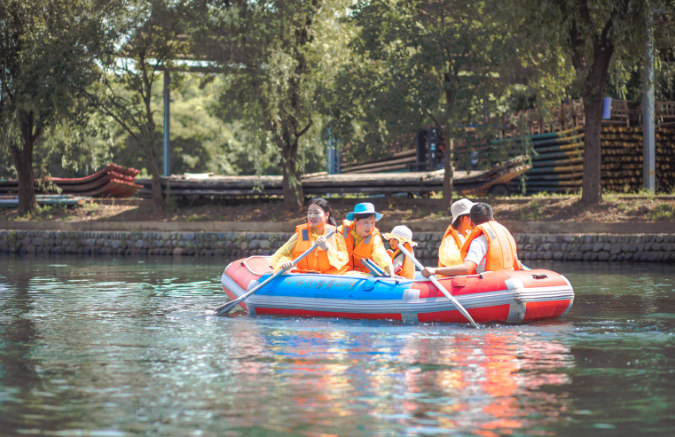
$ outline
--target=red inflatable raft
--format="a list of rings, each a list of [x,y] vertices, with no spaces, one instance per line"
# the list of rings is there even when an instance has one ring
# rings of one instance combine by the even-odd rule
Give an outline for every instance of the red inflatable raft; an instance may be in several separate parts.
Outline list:
[[[269,315],[303,317],[338,317],[354,319],[388,319],[412,322],[433,322],[468,323],[453,304],[428,279],[412,280],[383,277],[360,277],[303,273],[281,275],[246,300],[242,305],[251,315]],[[571,284],[563,275],[547,270],[537,269],[533,270],[489,272],[478,275],[444,278],[439,280],[478,323],[496,322],[521,323],[553,319],[563,316],[572,306],[574,294]],[[268,257],[251,257],[236,261],[227,266],[221,279],[225,293],[233,300],[267,278],[272,272]]]

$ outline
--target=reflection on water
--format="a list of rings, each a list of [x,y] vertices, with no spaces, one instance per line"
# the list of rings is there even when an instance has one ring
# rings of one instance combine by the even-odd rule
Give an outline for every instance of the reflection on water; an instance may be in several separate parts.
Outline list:
[[[566,274],[578,291],[574,307],[563,320],[521,326],[493,325],[477,331],[467,327],[435,324],[414,325],[391,322],[250,317],[238,312],[229,317],[214,317],[209,310],[224,302],[219,279],[223,267],[220,260],[188,259],[38,258],[0,257],[0,427],[3,435],[108,436],[368,435],[598,435],[669,434],[675,427],[675,340],[674,274],[662,266],[614,266],[594,264],[541,264]]]

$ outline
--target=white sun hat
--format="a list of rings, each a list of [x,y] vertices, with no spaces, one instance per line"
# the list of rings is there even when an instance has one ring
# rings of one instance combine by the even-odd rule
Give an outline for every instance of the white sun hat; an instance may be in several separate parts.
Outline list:
[[[388,240],[391,239],[395,239],[401,243],[409,243],[413,246],[415,246],[418,244],[412,241],[413,235],[412,231],[408,227],[403,225],[399,225],[394,227],[390,233],[384,233],[383,237]]]
[[[451,206],[452,222],[453,224],[458,216],[469,214],[471,208],[476,204],[465,198],[455,202]]]

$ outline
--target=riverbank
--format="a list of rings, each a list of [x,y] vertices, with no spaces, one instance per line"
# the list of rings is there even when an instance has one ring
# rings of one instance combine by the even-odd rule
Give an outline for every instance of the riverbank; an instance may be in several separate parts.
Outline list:
[[[0,230],[0,252],[4,254],[50,255],[75,254],[88,256],[105,255],[128,256],[171,256],[244,257],[258,255],[270,255],[290,238],[290,232],[116,232],[25,230]],[[574,234],[552,234],[514,233],[520,259],[524,261],[535,260],[561,260],[617,262],[652,262],[675,263],[675,233],[663,234],[624,234],[620,235],[580,233]],[[417,232],[414,239],[420,244],[416,251],[418,257],[427,260],[437,259],[442,232]]]
[[[300,222],[306,219],[306,210],[290,212],[286,210],[280,200],[252,199],[211,200],[199,199],[185,203],[168,205],[167,211],[155,212],[151,201],[139,199],[100,199],[94,203],[72,208],[53,206],[40,207],[32,216],[18,216],[18,209],[6,208],[0,210],[0,228],[7,227],[10,223],[33,222],[78,223],[70,228],[65,227],[57,229],[94,229],[109,223],[147,222],[170,223],[181,223],[175,228],[155,228],[146,230],[187,230],[184,224],[217,222],[270,223]],[[603,203],[596,205],[581,204],[579,195],[562,195],[472,199],[492,204],[496,220],[506,222],[622,223],[675,223],[675,196],[650,196],[605,194]],[[396,224],[437,220],[445,222],[450,222],[450,214],[440,199],[411,199],[402,197],[376,198],[341,197],[329,199],[336,217],[341,220],[359,202],[366,201],[374,203],[377,210],[385,213],[385,220]],[[432,230],[419,227],[419,231]]]

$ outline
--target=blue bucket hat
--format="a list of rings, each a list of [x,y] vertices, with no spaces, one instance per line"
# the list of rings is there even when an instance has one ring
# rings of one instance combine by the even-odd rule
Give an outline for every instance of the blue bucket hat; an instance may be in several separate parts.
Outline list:
[[[347,220],[352,221],[354,220],[354,214],[374,214],[377,222],[383,217],[383,214],[375,212],[375,206],[371,203],[360,203],[355,206],[354,211],[347,214],[346,216]]]

